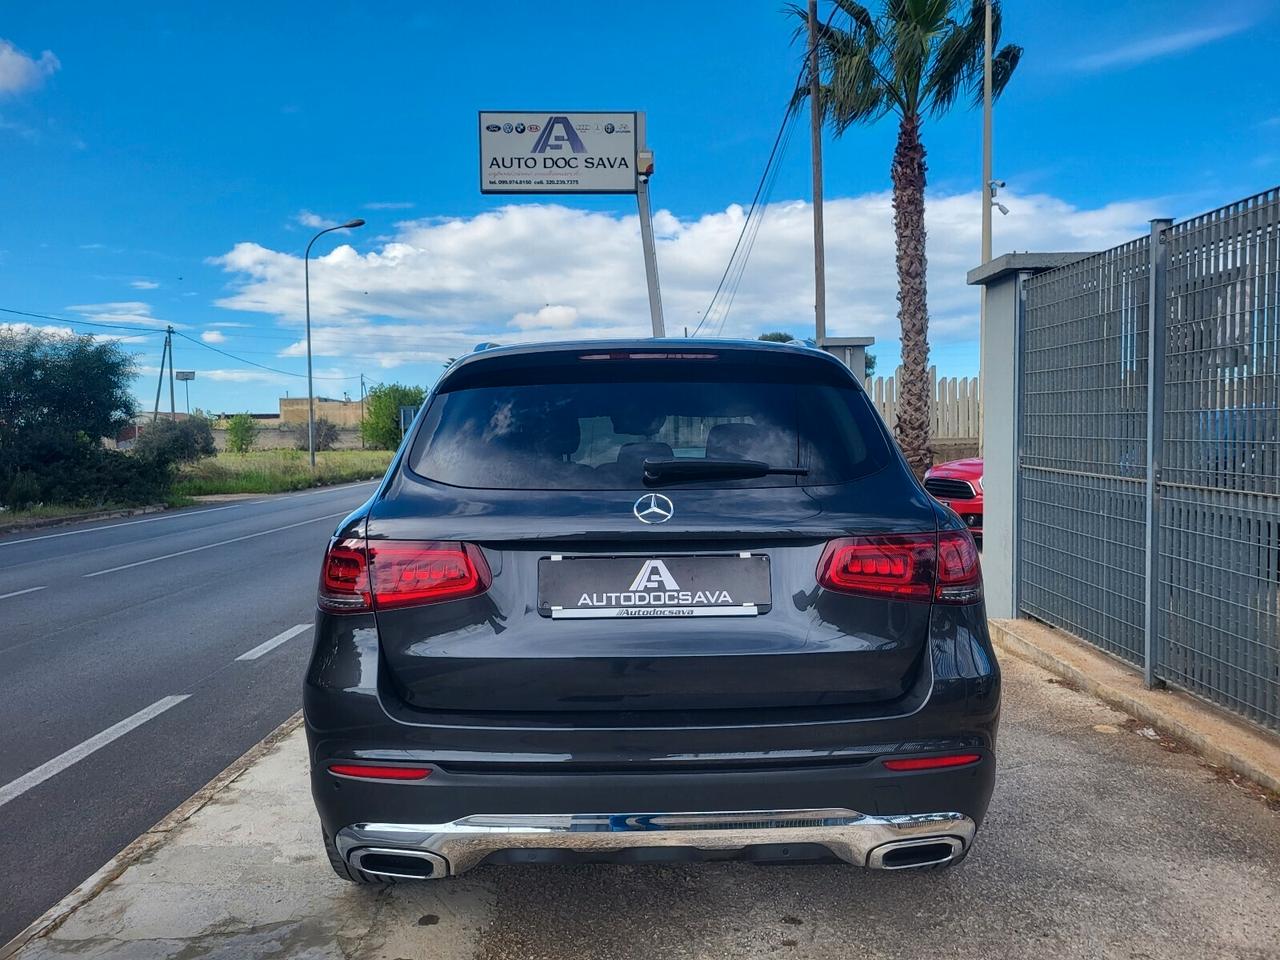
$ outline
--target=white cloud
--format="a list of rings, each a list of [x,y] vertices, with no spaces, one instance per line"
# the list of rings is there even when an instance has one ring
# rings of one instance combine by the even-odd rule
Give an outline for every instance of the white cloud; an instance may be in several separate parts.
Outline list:
[[[143,290],[150,290],[159,288],[160,284],[154,281],[145,279],[130,280],[130,286],[136,289]]]
[[[556,204],[512,204],[468,218],[427,218],[399,223],[392,238],[364,255],[344,244],[311,262],[313,352],[320,357],[372,356],[382,367],[447,359],[486,339],[504,342],[618,335],[648,336],[649,318],[637,216],[579,210]],[[891,203],[888,192],[829,200],[826,206],[828,329],[831,336],[872,335],[892,353],[898,337]],[[812,332],[812,211],[805,201],[784,201],[770,205],[722,334],[753,337],[763,330],[785,329],[802,336]],[[694,329],[725,267],[746,214],[736,203],[723,211],[685,220],[663,210],[654,219],[667,332]],[[1084,210],[1052,196],[1004,191],[1001,198],[1013,212],[995,223],[996,250],[1098,250],[1145,232],[1148,218],[1166,212],[1153,202],[1126,202]],[[980,197],[972,193],[928,197],[930,307],[934,342],[971,342],[977,335],[979,294],[965,283],[965,273],[977,263]],[[243,242],[214,261],[232,275],[233,293],[217,305],[276,316],[284,327],[302,326],[303,270],[298,256]],[[301,339],[283,350],[284,357],[306,355]],[[707,327],[720,327],[719,309]]]
[[[294,218],[295,222],[302,226],[312,229],[326,229],[337,225],[338,221],[326,218],[308,210],[301,210]]]
[[[60,61],[50,50],[43,51],[38,58],[28,55],[6,40],[0,38],[0,95],[12,95],[41,85],[46,77],[51,75],[61,67]]]
[[[225,343],[227,339],[225,334],[215,329],[203,331],[200,335],[200,339],[204,342],[210,344],[220,344]]]
[[[371,202],[363,204],[363,209],[370,210],[404,210],[413,208],[416,205],[412,202],[402,201],[384,201],[380,202]]]
[[[1191,50],[1239,32],[1250,26],[1247,22],[1236,21],[1145,37],[1085,56],[1076,61],[1075,66],[1082,71],[1099,71],[1108,69],[1129,67],[1161,57]]]
[[[119,301],[96,304],[73,305],[67,308],[94,322],[163,328],[171,323],[152,315],[150,304],[138,301]],[[183,324],[173,323],[174,328],[184,328]]]
[[[578,310],[572,306],[554,305],[549,304],[533,313],[525,312],[517,313],[511,321],[509,325],[522,330],[568,330],[574,327],[579,317]]]

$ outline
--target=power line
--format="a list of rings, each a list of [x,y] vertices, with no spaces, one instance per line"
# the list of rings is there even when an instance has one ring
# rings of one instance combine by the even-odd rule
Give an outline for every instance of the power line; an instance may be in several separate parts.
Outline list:
[[[743,273],[764,213],[760,203],[762,196],[766,198],[770,194],[777,175],[775,166],[785,149],[784,140],[799,113],[800,98],[797,94],[807,71],[810,50],[806,50],[806,55],[798,72],[791,99],[784,114],[749,209],[726,267],[708,305],[692,334],[695,338],[708,319],[735,265],[735,260],[752,223],[753,216],[759,207],[761,212],[755,223],[751,240],[748,244],[736,274],[739,283]],[[736,283],[730,300],[718,322],[718,327],[722,328],[736,290]],[[825,22],[824,29],[829,26],[840,7],[836,3]]]
[[[124,330],[143,334],[164,335],[166,330],[91,321],[76,320],[40,313],[0,307],[0,312],[62,324],[85,326],[104,329]],[[196,345],[217,353],[237,362],[286,376],[304,378],[307,375],[268,366],[225,351],[175,330],[174,334]],[[359,375],[343,377],[318,376],[313,379],[336,381],[358,380]]]
[[[306,374],[297,373],[276,368],[241,357],[221,349],[177,331],[173,331],[177,335],[194,344],[229,358],[238,362],[276,373],[306,379]],[[314,379],[337,381],[358,380],[359,375],[342,377],[324,376],[315,376]]]

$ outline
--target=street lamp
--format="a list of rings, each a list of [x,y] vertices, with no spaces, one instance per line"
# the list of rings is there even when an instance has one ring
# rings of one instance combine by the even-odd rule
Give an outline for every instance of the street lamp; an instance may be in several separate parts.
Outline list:
[[[365,219],[356,218],[343,223],[320,231],[308,242],[304,256],[304,287],[306,322],[308,399],[308,444],[310,465],[313,472],[316,466],[314,435],[314,397],[312,373],[312,357],[309,288],[309,257],[311,248],[315,241],[325,234],[340,229],[353,229],[365,225]]]

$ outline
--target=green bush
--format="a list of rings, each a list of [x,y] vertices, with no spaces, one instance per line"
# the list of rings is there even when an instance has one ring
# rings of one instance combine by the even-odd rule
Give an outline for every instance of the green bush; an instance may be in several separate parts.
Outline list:
[[[230,451],[239,454],[246,454],[252,450],[255,444],[259,430],[257,422],[247,413],[237,413],[229,419],[227,427],[227,446]]]
[[[402,406],[420,407],[426,398],[424,388],[392,383],[376,385],[366,394],[365,419],[362,425],[362,434],[366,444],[371,448],[394,450],[398,447],[401,439],[399,411]]]
[[[339,430],[337,426],[325,418],[317,418],[314,423],[314,442],[316,451],[329,451],[335,449],[340,437]],[[302,451],[309,451],[308,424],[304,422],[293,427],[296,449]]]
[[[179,421],[164,419],[157,420],[145,426],[134,445],[133,452],[137,457],[165,464],[189,463],[216,454],[216,449],[210,423],[201,416]]]

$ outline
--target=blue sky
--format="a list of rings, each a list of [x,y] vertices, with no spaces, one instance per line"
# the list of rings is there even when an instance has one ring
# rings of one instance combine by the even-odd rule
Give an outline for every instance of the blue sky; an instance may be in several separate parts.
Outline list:
[[[477,191],[477,109],[645,109],[658,167],[652,186],[669,331],[696,324],[732,248],[795,78],[799,53],[779,0],[628,5],[493,0],[484,6],[434,3],[49,3],[12,5],[0,31],[0,307],[147,328],[170,322],[189,338],[284,372],[267,372],[179,338],[178,367],[198,370],[191,403],[211,410],[274,410],[277,397],[306,391],[301,350],[301,250],[317,224],[363,215],[365,229],[320,240],[312,274],[319,394],[357,393],[356,376],[430,384],[444,359],[477,342],[647,331],[647,314],[633,200],[628,197],[500,198]],[[996,175],[1007,181],[1008,218],[997,217],[995,250],[1096,249],[1134,235],[1151,215],[1185,216],[1280,183],[1280,3],[1139,0],[1061,4],[1007,0],[1004,38],[1026,47],[1024,61],[996,112]],[[887,367],[897,361],[887,175],[895,127],[889,120],[826,142],[832,334],[874,334]],[[929,221],[935,358],[944,373],[976,373],[977,293],[962,284],[977,255],[980,117],[963,109],[926,127],[931,186]],[[766,329],[811,330],[807,145],[802,126],[788,147],[754,253],[723,332],[749,336]],[[147,332],[129,340],[146,378],[158,366],[160,337]]]

